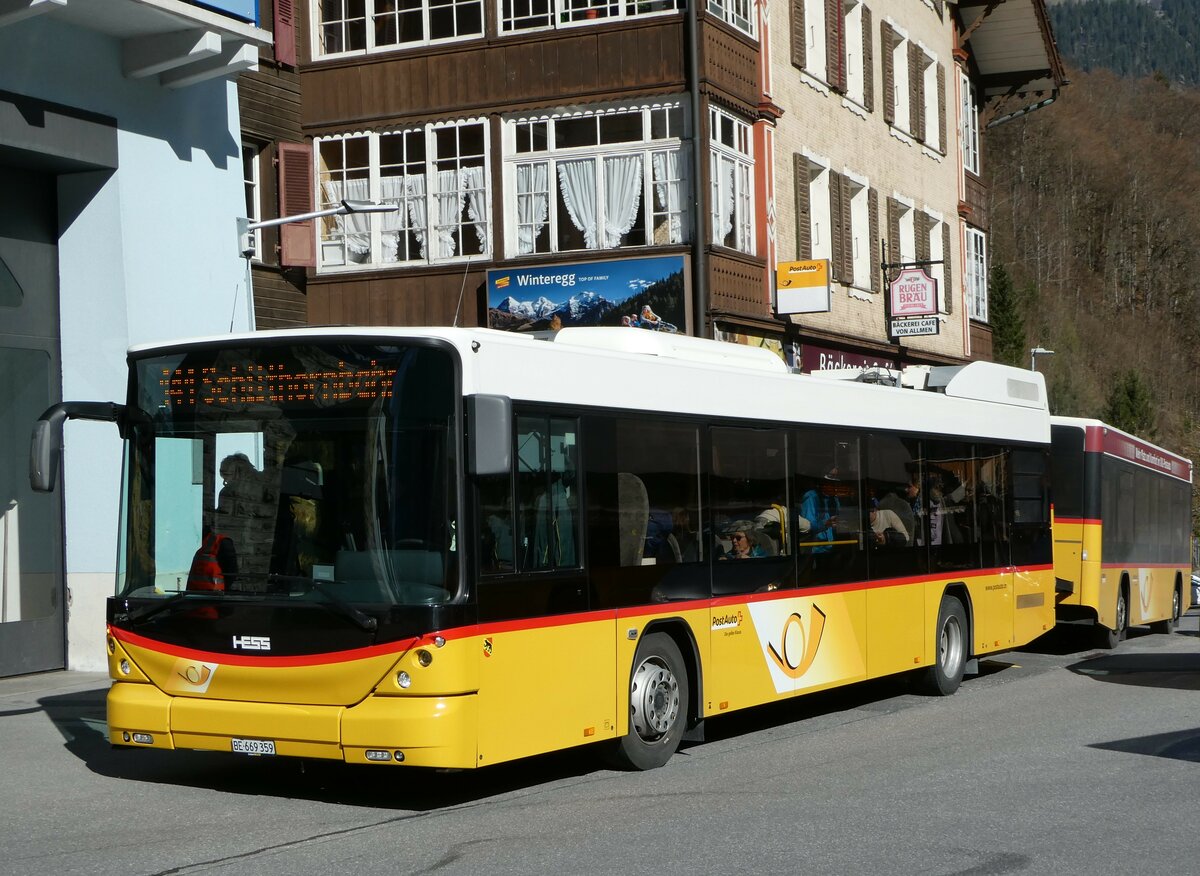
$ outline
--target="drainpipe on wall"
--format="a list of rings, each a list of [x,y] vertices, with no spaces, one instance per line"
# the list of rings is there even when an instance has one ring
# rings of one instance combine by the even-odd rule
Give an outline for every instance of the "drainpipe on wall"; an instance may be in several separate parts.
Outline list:
[[[700,89],[700,32],[697,5],[702,0],[687,0],[685,24],[687,48],[687,76],[690,104],[690,114],[693,121],[692,155],[693,173],[693,191],[692,195],[693,215],[692,271],[694,319],[695,332],[698,337],[712,337],[712,330],[707,321],[709,306],[707,259],[705,243],[707,220],[702,182],[705,153],[703,137],[704,122]]]

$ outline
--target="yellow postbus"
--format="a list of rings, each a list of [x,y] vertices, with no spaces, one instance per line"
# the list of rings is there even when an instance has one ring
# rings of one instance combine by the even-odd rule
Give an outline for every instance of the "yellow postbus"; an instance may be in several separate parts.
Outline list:
[[[52,489],[65,418],[113,419],[125,438],[119,566],[107,613],[109,739],[116,745],[451,768],[476,767],[590,743],[630,768],[665,764],[683,738],[702,738],[704,721],[755,705],[881,676],[913,676],[934,694],[952,694],[977,657],[1027,644],[1055,624],[1048,474],[1050,423],[1041,375],[987,363],[850,377],[797,375],[768,351],[633,328],[570,328],[543,338],[481,329],[324,328],[260,333],[133,348],[125,403],[66,402],[51,409],[36,426],[31,474],[38,489]]]
[[[1125,637],[1129,624],[1149,624],[1157,632],[1170,633],[1190,602],[1192,464],[1189,460],[1097,420],[1054,416],[1052,420],[1052,454],[1054,517],[1054,559],[1059,619],[1066,622],[1089,621],[1094,625],[1095,643],[1111,650]]]

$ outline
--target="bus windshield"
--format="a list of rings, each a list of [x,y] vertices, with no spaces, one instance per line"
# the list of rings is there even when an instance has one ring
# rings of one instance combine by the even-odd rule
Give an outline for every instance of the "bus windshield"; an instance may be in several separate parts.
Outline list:
[[[203,345],[133,361],[123,490],[117,595],[134,598],[203,593],[246,600],[310,594],[344,605],[439,604],[453,599],[457,591],[456,364],[450,349],[421,344],[333,343],[307,344],[263,341],[252,346]]]

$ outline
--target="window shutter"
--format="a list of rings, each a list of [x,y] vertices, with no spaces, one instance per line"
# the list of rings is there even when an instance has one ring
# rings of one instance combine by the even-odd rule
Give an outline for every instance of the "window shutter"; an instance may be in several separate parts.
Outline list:
[[[871,187],[868,191],[868,204],[869,234],[871,251],[870,255],[871,273],[869,287],[872,292],[879,292],[881,287],[881,263],[878,206],[878,192]]]
[[[892,126],[895,122],[895,83],[894,60],[893,52],[896,40],[894,31],[886,22],[881,22],[881,49],[883,53],[883,114],[885,122]]]
[[[861,12],[862,18],[862,65],[864,106],[869,113],[874,111],[873,50],[872,30],[873,26],[871,10],[864,5]]]
[[[947,135],[946,90],[946,76],[944,64],[939,63],[937,67],[937,75],[939,126],[939,138],[940,150],[943,155],[948,155]]]
[[[297,62],[296,39],[296,31],[294,7],[294,0],[274,0],[274,20],[273,27],[275,59],[278,63],[295,67]]]
[[[950,230],[949,223],[942,222],[942,241],[943,273],[945,310],[948,315],[953,312],[954,293],[952,268],[953,262],[950,247]]]
[[[917,261],[929,261],[931,253],[931,246],[930,235],[935,221],[927,214],[918,210],[916,214],[916,235],[915,256]]]
[[[842,265],[843,275],[847,283],[857,281],[861,286],[861,279],[854,276],[854,233],[852,215],[852,192],[850,179],[844,176],[839,176],[842,194],[841,198],[842,208],[840,221],[843,232]]]
[[[924,54],[914,41],[908,43],[909,78],[909,131],[919,142],[924,142],[926,138],[925,134],[924,79]]]
[[[843,272],[843,252],[846,236],[842,223],[842,207],[843,195],[841,175],[832,170],[828,171],[829,181],[830,251],[830,266],[831,278],[840,281],[846,281],[846,276]]]
[[[279,142],[278,147],[279,200],[279,216],[285,217],[314,211],[313,184],[313,152],[310,144]],[[316,267],[315,230],[313,220],[280,225],[280,264],[299,267]]]
[[[833,90],[843,94],[846,90],[846,80],[844,30],[845,26],[843,6],[843,0],[825,0],[826,37],[826,81]]]
[[[807,159],[799,153],[794,153],[793,157],[796,236],[796,260],[806,260],[812,258],[811,231],[810,188],[809,169]]]
[[[804,0],[792,0],[791,5],[791,63],[799,69],[804,69],[806,61],[806,48]]]
[[[887,230],[888,236],[887,247],[888,263],[893,264],[900,262],[900,216],[902,212],[902,205],[893,198],[887,198]]]

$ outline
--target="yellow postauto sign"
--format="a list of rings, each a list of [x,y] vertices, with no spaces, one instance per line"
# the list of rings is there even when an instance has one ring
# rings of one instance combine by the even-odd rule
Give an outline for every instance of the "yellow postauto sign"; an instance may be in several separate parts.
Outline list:
[[[784,262],[778,263],[776,271],[776,310],[777,314],[824,312],[830,311],[830,281],[829,260],[825,259]]]

